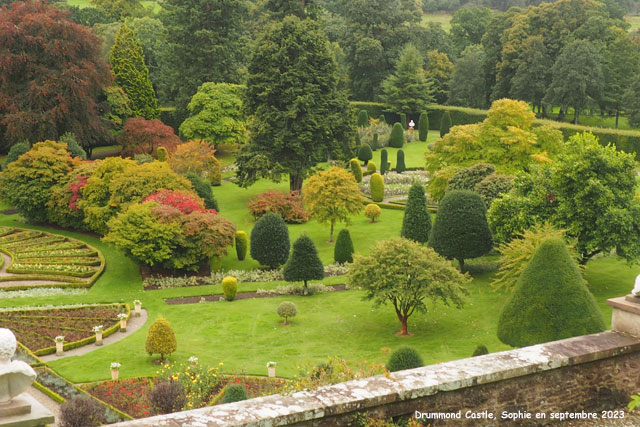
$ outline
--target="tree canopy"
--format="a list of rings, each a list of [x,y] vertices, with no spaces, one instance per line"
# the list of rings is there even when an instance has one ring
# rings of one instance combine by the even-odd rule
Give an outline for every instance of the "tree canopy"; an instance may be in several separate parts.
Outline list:
[[[426,78],[424,70],[422,67],[423,59],[420,53],[416,47],[410,44],[404,48],[396,65],[395,72],[391,75],[382,83],[383,91],[382,99],[394,112],[411,113],[415,114],[425,109],[428,104],[433,102],[432,87],[431,82]]]

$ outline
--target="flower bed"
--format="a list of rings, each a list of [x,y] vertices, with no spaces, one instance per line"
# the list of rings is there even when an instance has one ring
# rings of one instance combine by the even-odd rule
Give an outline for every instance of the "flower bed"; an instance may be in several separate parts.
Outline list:
[[[83,388],[86,392],[134,418],[141,418],[153,415],[149,394],[153,384],[149,378],[137,378],[131,379],[101,382],[85,385]]]
[[[425,171],[419,170],[417,171],[406,171],[400,174],[395,172],[389,172],[384,174],[385,188],[385,198],[408,195],[411,185],[416,181],[426,186],[428,182],[428,173]],[[360,188],[363,193],[370,196],[370,176],[363,178]]]
[[[286,391],[286,387],[289,381],[281,378],[275,378],[251,376],[234,376],[229,379],[226,385],[239,384],[243,385],[247,392],[248,399],[275,394]],[[224,389],[217,398],[216,403],[220,403],[221,398],[224,394]]]
[[[67,308],[7,310],[0,311],[0,327],[11,329],[19,342],[38,355],[48,354],[55,351],[54,340],[56,336],[65,336],[65,349],[71,348],[75,342],[85,340],[96,339],[92,329],[95,325],[104,325],[105,329],[117,328],[119,324],[117,315],[127,308],[123,305],[109,305],[85,306]]]

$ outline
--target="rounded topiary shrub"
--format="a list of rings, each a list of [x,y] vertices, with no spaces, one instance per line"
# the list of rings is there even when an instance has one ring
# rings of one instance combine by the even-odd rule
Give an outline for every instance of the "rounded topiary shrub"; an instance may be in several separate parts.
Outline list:
[[[427,202],[424,188],[421,184],[416,182],[411,186],[407,203],[405,208],[401,232],[402,237],[421,243],[427,242],[429,238],[429,233],[431,229],[431,218],[427,208]]]
[[[402,347],[392,353],[386,366],[389,371],[393,372],[421,367],[424,365],[422,358],[415,349],[409,347]]]
[[[184,386],[178,381],[169,380],[157,383],[151,391],[149,396],[153,408],[156,414],[167,414],[180,411],[182,410],[186,402],[186,396]]]
[[[280,317],[285,318],[283,324],[285,325],[289,324],[288,319],[297,316],[297,307],[293,302],[285,301],[279,305],[277,309],[277,313]]]
[[[168,161],[169,157],[169,156],[168,152],[166,148],[162,146],[161,146],[157,148],[157,160],[163,162],[164,162]]]
[[[371,148],[368,144],[364,144],[362,145],[361,145],[358,151],[358,159],[363,162],[366,166],[368,162],[368,161],[372,159],[372,152]]]
[[[165,356],[173,353],[177,348],[177,344],[174,332],[169,322],[161,316],[150,326],[146,339],[145,348],[146,352],[151,355],[156,353],[160,355],[162,361]]]
[[[357,126],[361,127],[365,127],[369,125],[369,116],[367,110],[362,109],[358,112],[357,121]]]
[[[371,197],[374,202],[381,202],[384,198],[384,190],[385,186],[383,177],[378,173],[375,173],[371,175],[370,183],[370,187]]]
[[[336,263],[342,263],[353,262],[353,258],[354,248],[348,229],[342,229],[339,233],[336,242],[334,250],[334,259]]]
[[[425,142],[423,141],[427,141],[428,133],[429,122],[427,112],[422,112],[420,115],[418,124],[419,140]]]
[[[405,162],[405,158],[404,151],[402,150],[398,150],[396,154],[397,156],[396,167],[395,171],[398,173],[403,173],[406,169]]]
[[[233,301],[236,296],[238,288],[238,280],[232,276],[228,276],[222,279],[222,287],[224,295],[225,300],[229,301]]]
[[[376,172],[377,170],[376,165],[373,161],[369,161],[367,164],[367,174],[372,174]]]
[[[222,403],[229,403],[241,401],[248,399],[246,388],[241,384],[229,384],[225,389],[223,393],[222,400],[221,398]]]
[[[374,223],[376,219],[380,216],[381,212],[381,208],[378,205],[374,204],[369,204],[365,207],[364,211],[364,215],[371,220],[371,223]]]
[[[489,354],[489,352],[486,346],[484,345],[478,345],[474,351],[472,355],[472,357],[480,356],[482,355]]]
[[[382,149],[381,152],[380,173],[380,174],[384,175],[388,170],[389,169],[388,160],[388,153],[386,149]]]
[[[99,426],[106,423],[105,410],[97,401],[87,396],[78,395],[63,403],[60,408],[60,416],[59,425],[62,427],[86,427]]]
[[[402,148],[404,144],[405,140],[404,128],[400,123],[396,122],[393,126],[391,133],[389,142],[389,146],[395,148]]]
[[[251,232],[250,245],[250,256],[262,265],[268,266],[273,269],[278,267],[286,262],[289,256],[290,246],[289,234],[287,226],[281,216],[273,213],[267,213],[258,220]]]
[[[235,243],[237,258],[239,261],[243,261],[246,257],[248,249],[248,237],[245,231],[237,231],[235,235]]]
[[[362,175],[363,177],[362,169],[358,160],[359,159],[351,159],[349,163],[350,165],[351,171],[354,176],[355,179],[358,183],[362,181]]]

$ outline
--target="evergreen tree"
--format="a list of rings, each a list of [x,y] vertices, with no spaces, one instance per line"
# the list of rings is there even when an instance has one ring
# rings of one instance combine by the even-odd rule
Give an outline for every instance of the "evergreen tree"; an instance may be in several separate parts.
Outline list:
[[[304,281],[304,293],[307,294],[307,282],[310,280],[320,280],[324,278],[324,266],[319,258],[317,250],[312,240],[305,234],[304,234],[296,240],[293,245],[293,251],[283,270],[283,275],[285,280],[291,282]]]
[[[149,120],[159,117],[157,101],[155,95],[149,76],[149,72],[144,60],[142,48],[131,29],[124,24],[117,32],[114,44],[110,51],[110,63],[115,79],[116,84],[122,88],[128,96],[131,101],[131,106],[133,113],[136,117],[143,117]]]
[[[463,269],[465,259],[482,256],[492,248],[492,238],[487,222],[485,205],[480,195],[466,190],[454,190],[446,193],[440,202],[429,243],[432,248],[441,255],[447,258],[457,259],[461,270]]]
[[[510,93],[513,98],[523,100],[529,102],[535,107],[541,107],[544,96],[547,88],[551,82],[551,68],[553,64],[541,36],[530,37],[523,42],[522,50],[516,71],[511,82],[511,89]]]
[[[451,117],[449,111],[444,111],[446,112],[442,115],[440,127],[440,137],[442,137],[447,134],[450,130],[452,126],[452,122]]]
[[[342,229],[339,233],[336,242],[334,250],[334,261],[337,263],[342,263],[353,262],[353,257],[354,249],[351,237],[348,229]]]
[[[413,113],[421,112],[430,102],[431,104],[434,100],[432,92],[431,82],[426,78],[425,73],[422,67],[423,59],[416,47],[409,43],[403,50],[397,63],[395,72],[382,83],[383,93],[382,99],[392,110]]]
[[[427,209],[427,201],[424,188],[421,184],[416,182],[411,186],[407,203],[404,214],[401,232],[401,237],[413,240],[420,243],[426,243],[429,238],[429,234],[431,227],[431,220],[430,215]]]
[[[549,238],[542,242],[518,279],[515,290],[505,305],[498,323],[498,337],[503,343],[516,347],[526,346],[605,331],[606,327],[603,317],[593,296],[587,288],[576,263],[572,258],[562,238]]]
[[[395,148],[402,148],[405,142],[404,129],[401,124],[402,123],[397,122],[393,125],[392,129],[389,142],[389,146]]]
[[[486,56],[481,46],[477,45],[472,45],[465,49],[461,56],[456,62],[455,68],[449,84],[449,104],[467,107],[484,108],[487,106],[487,90],[485,76],[481,71],[486,61]]]
[[[418,124],[419,138],[420,141],[427,141],[428,133],[429,122],[427,112],[423,111],[420,115]]]
[[[287,226],[281,216],[273,213],[267,213],[258,220],[251,232],[250,241],[250,254],[253,259],[257,260],[260,264],[268,266],[273,269],[278,267],[286,262],[289,255],[290,245],[289,234]]]
[[[397,173],[401,173],[405,171],[406,170],[405,161],[404,151],[402,150],[398,150],[397,152],[396,169],[395,169]]]
[[[383,175],[387,172],[388,168],[388,153],[386,149],[382,149],[381,152],[380,174]]]
[[[358,153],[358,159],[364,162],[365,167],[371,158],[372,160],[372,152],[371,148],[368,144],[364,144],[360,146]]]
[[[449,95],[449,84],[455,68],[453,64],[446,53],[441,52],[437,50],[430,50],[427,54],[428,61],[425,70],[426,75],[429,80],[433,82],[433,90],[434,99],[437,104],[445,104]]]
[[[193,173],[186,173],[185,176],[191,183],[195,192],[204,200],[206,209],[213,209],[219,212],[218,204],[213,194],[211,184],[207,181],[203,179],[199,176]]]

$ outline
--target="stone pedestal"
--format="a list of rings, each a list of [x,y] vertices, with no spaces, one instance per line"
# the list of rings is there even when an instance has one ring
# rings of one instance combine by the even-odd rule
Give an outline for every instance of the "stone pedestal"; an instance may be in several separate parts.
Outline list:
[[[607,304],[613,308],[612,313],[612,324],[611,329],[614,331],[626,333],[636,337],[640,337],[640,297],[636,297],[632,295],[628,295],[624,297],[612,298],[607,300]]]
[[[41,404],[31,396],[26,393],[25,392],[13,399],[9,404],[0,405],[0,427],[38,427],[53,423],[55,419],[54,415]]]

